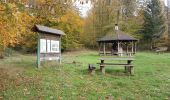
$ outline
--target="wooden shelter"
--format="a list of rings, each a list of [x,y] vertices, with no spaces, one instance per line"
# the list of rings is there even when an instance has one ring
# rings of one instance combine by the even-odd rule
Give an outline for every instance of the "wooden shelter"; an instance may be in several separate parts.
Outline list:
[[[54,60],[59,61],[61,64],[61,36],[66,34],[63,31],[51,28],[44,26],[39,25],[35,25],[35,31],[38,32],[38,43],[37,58],[38,68],[40,65],[41,61]]]
[[[112,32],[103,37],[98,40],[97,41],[99,45],[99,55],[120,55],[118,56],[126,55],[130,55],[130,56],[136,53],[136,44],[138,40],[131,36],[119,30],[118,31],[118,26],[116,26],[115,29],[116,30]]]

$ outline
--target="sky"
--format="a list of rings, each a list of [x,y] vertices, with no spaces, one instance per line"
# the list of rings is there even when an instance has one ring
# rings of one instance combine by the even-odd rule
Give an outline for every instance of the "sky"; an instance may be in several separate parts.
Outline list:
[[[92,5],[90,0],[86,5],[86,3],[82,4],[84,5],[80,4],[79,0],[75,0],[77,1],[73,4],[79,9],[80,13],[80,14],[82,17],[86,17],[88,12],[92,7],[94,5]],[[167,0],[164,0],[166,7],[167,5]],[[82,0],[82,1],[83,1],[84,0]]]
[[[165,5],[167,6],[167,0],[163,0],[165,1]]]
[[[84,3],[83,5],[79,3],[81,2],[78,0],[73,4],[79,9],[80,13],[80,14],[82,17],[86,17],[88,12],[92,7],[94,5],[92,5],[90,0],[88,3]]]

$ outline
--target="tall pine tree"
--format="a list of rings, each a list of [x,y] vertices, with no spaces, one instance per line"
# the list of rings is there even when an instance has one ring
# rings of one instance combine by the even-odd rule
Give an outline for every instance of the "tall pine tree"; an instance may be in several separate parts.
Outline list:
[[[150,2],[149,0],[146,8],[144,12],[144,28],[143,32],[144,40],[148,42],[149,44],[150,42],[150,47],[152,50],[153,46],[153,41],[156,39],[160,39],[163,34],[165,33],[166,29],[166,19],[163,6],[162,3],[162,1],[158,0],[150,0]]]

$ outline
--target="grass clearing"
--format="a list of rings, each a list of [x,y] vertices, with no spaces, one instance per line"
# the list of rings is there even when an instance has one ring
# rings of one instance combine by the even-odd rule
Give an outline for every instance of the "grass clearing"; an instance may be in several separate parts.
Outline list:
[[[102,74],[99,70],[99,66],[96,64],[97,70],[94,76],[89,75],[87,69],[89,63],[95,63],[99,62],[97,52],[93,51],[82,51],[80,52],[67,53],[63,55],[63,64],[59,65],[54,63],[45,63],[43,68],[39,69],[36,68],[36,55],[19,55],[7,58],[0,60],[0,94],[0,98],[5,99],[18,99],[26,99],[37,99],[48,100],[52,99],[63,100],[96,100],[100,99],[103,100],[107,99],[126,100],[170,100],[170,53],[159,54],[148,52],[140,52],[136,55],[134,63],[135,67],[135,76],[128,76],[123,72],[125,68],[119,67],[106,67],[106,75],[102,75]]]

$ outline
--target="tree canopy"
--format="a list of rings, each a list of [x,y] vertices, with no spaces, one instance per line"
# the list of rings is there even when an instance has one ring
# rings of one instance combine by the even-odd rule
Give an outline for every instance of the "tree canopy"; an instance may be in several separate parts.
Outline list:
[[[141,45],[155,42],[155,40],[161,41],[166,45],[168,40],[167,29],[167,19],[165,11],[164,6],[161,0],[152,0],[148,1],[142,0],[99,0],[93,4],[93,8],[89,12],[87,17],[85,18],[80,17],[78,10],[73,5],[71,0],[67,0],[67,2],[64,0],[1,0],[0,3],[0,38],[1,56],[5,49],[9,47],[20,49],[25,51],[32,52],[36,51],[37,39],[37,34],[31,30],[35,24],[39,24],[59,29],[63,30],[66,34],[62,40],[62,48],[66,50],[78,49],[84,47],[96,48],[97,46],[96,40],[101,37],[114,30],[115,24],[119,24],[119,29],[145,42]],[[161,40],[166,37],[166,42]]]
[[[143,34],[143,38],[150,43],[151,43],[151,49],[153,44],[152,44],[156,39],[160,39],[164,34],[166,32],[167,26],[166,17],[164,11],[165,13],[165,11],[160,0],[153,0],[149,1],[145,10],[144,11],[144,22],[143,29],[144,27]]]

